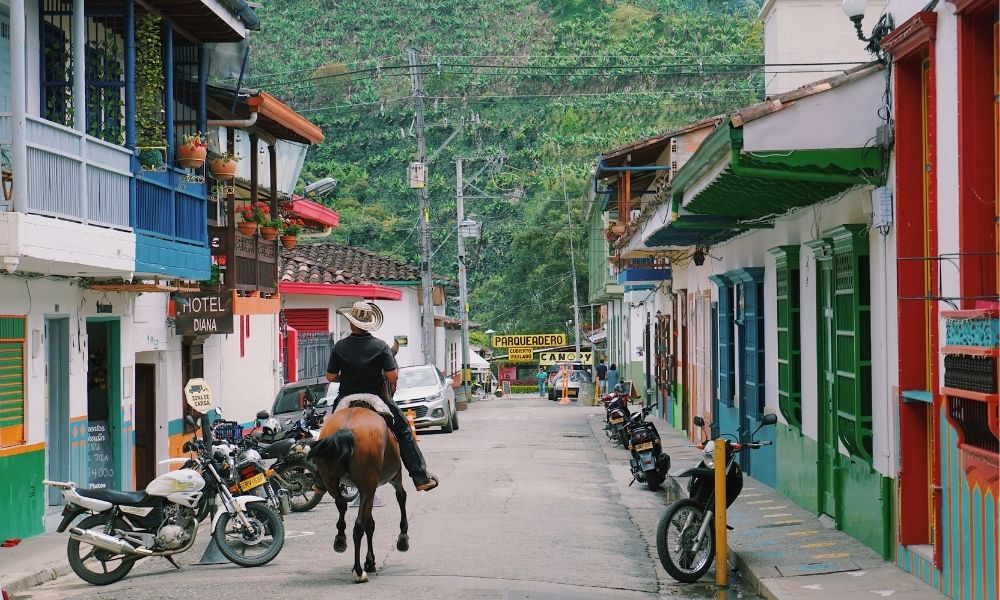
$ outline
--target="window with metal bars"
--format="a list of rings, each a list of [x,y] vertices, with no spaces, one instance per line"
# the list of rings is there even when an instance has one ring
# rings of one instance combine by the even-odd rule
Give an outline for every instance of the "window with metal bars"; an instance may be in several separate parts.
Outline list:
[[[88,3],[85,9],[86,31],[85,50],[86,130],[89,135],[117,145],[124,144],[124,36],[125,23],[121,5],[105,3]],[[68,0],[43,0],[40,13],[41,93],[41,113],[45,119],[71,128],[74,124],[74,109],[78,106],[73,97],[73,74],[76,67],[73,56],[72,11],[73,3]]]
[[[718,293],[717,312],[717,346],[716,393],[722,406],[734,407],[735,391],[735,339],[733,289],[733,283],[726,276],[716,275],[708,278],[717,286]]]
[[[175,147],[182,144],[185,135],[191,135],[198,132],[198,47],[187,42],[175,31],[174,36],[174,126],[175,138],[173,142]]]
[[[846,225],[825,233],[833,243],[833,318],[834,322],[832,346],[829,350],[832,354],[835,377],[834,388],[837,429],[840,440],[852,456],[856,456],[870,463],[873,453],[871,331],[870,264],[865,225]]]
[[[989,414],[990,404],[971,399],[948,396],[948,407],[951,418],[960,426],[962,440],[959,442],[960,446],[969,446],[996,454],[1000,452],[1000,442],[995,432],[989,428]]]
[[[24,316],[0,316],[0,449],[25,443],[25,335],[26,325]]]
[[[737,303],[734,308],[735,322],[739,329],[739,377],[742,381],[740,400],[746,403],[746,415],[758,421],[762,417],[765,403],[764,383],[765,359],[763,296],[763,268],[756,267],[739,269],[727,272],[726,276],[736,284]]]
[[[779,409],[790,427],[801,429],[801,352],[800,321],[800,289],[799,246],[780,246],[769,250],[775,257],[776,288],[777,350],[778,378],[777,385],[778,391]]]

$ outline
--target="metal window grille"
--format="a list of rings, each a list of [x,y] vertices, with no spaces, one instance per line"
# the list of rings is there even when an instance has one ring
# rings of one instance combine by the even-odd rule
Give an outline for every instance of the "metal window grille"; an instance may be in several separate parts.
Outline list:
[[[25,411],[25,336],[26,325],[24,317],[0,317],[0,448],[23,444],[26,440],[24,423]]]
[[[963,440],[963,444],[993,453],[1000,453],[1000,442],[989,426],[989,404],[971,399],[949,396],[948,401],[949,413],[953,420],[959,424]]]
[[[800,276],[798,246],[785,246],[772,249],[771,253],[776,256],[776,295],[778,387],[779,409],[790,426],[801,429],[801,342],[800,319]]]

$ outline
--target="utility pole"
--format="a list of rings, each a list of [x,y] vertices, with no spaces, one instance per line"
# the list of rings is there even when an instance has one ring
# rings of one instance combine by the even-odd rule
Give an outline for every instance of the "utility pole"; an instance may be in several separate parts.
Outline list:
[[[575,353],[579,357],[581,352],[580,335],[580,318],[577,279],[575,264],[574,242],[573,225],[564,172],[563,171],[563,162],[561,152],[561,147],[558,147],[560,170],[565,206],[566,204],[569,238],[569,250],[571,261],[571,268],[573,291]]]
[[[430,205],[425,181],[419,189],[420,230],[422,296],[423,300],[421,313],[423,358],[425,364],[436,365],[433,295],[433,280],[431,262]],[[424,114],[422,78],[419,68],[417,51],[411,47],[408,52],[415,123],[415,130],[418,146],[418,162],[426,165],[426,155],[424,129]]]
[[[468,300],[467,279],[465,259],[465,235],[463,235],[462,226],[465,219],[464,206],[463,160],[459,156],[456,160],[456,204],[458,233],[457,238],[459,290],[460,296],[460,309],[462,356],[462,382],[466,402],[471,401],[471,376],[469,332]]]

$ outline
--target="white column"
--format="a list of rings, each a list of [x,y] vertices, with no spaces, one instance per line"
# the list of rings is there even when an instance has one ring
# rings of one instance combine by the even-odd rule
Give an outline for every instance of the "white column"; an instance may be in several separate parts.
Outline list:
[[[24,0],[12,0],[10,8],[10,22],[11,26],[10,39],[12,132],[13,148],[14,192],[10,210],[16,210],[20,204],[27,204],[27,179],[26,112],[26,49],[26,21]]]
[[[80,189],[79,200],[81,204],[81,216],[89,219],[88,202],[86,140],[86,41],[87,36],[84,0],[74,0],[73,6],[72,29],[73,85],[73,128],[82,134],[79,140],[80,146],[79,150],[81,159],[80,168],[79,185]]]

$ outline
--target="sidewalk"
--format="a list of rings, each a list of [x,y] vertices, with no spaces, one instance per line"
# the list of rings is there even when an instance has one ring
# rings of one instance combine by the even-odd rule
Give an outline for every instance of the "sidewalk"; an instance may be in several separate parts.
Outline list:
[[[68,535],[53,532],[24,539],[16,546],[8,548],[0,548],[0,585],[10,592],[23,591],[71,572],[66,553]]]
[[[751,477],[745,475],[742,493],[728,511],[728,522],[734,529],[728,532],[730,561],[761,596],[770,600],[870,599],[880,597],[904,598],[908,600],[942,600],[946,597],[883,559],[872,550],[847,534],[825,526],[819,518]],[[683,435],[657,419],[656,424],[661,433],[664,450],[671,456],[671,472],[678,473],[694,465],[703,454]],[[687,478],[677,480],[682,494],[686,495]]]

